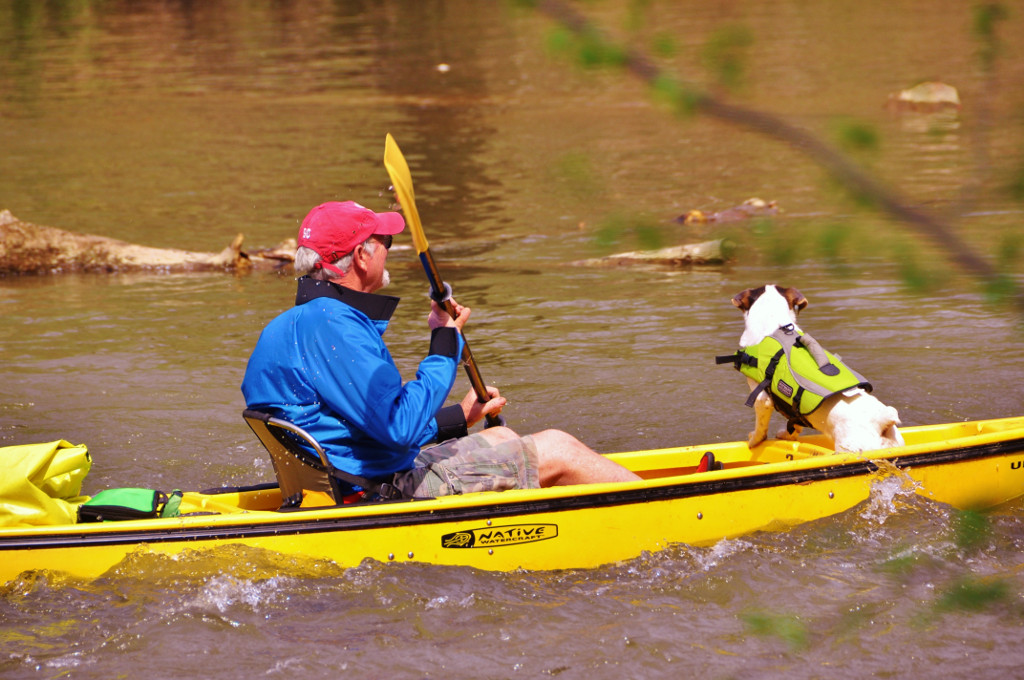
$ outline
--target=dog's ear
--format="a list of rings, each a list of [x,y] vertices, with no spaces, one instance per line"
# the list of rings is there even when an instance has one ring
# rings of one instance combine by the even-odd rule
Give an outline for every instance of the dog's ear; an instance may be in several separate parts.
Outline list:
[[[732,298],[732,304],[742,311],[747,313],[756,301],[765,291],[765,285],[757,288],[744,290],[736,295]]]
[[[753,289],[747,289],[735,295],[731,300],[733,305],[743,312],[748,311],[756,298],[755,298]]]
[[[808,301],[798,289],[789,287],[779,288],[779,292],[784,296],[790,306],[795,312],[799,312],[808,306]]]
[[[749,288],[741,293],[737,293],[732,296],[732,304],[739,308],[740,311],[750,311],[751,309],[765,291],[765,287],[761,286],[757,288]]]

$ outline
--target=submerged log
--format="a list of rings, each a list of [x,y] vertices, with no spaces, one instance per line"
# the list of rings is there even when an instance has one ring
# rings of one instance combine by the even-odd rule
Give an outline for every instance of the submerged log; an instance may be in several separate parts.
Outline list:
[[[239,233],[228,247],[218,253],[201,252],[141,246],[111,238],[72,232],[22,221],[15,217],[6,209],[0,212],[0,274],[32,274],[99,271],[105,272],[150,270],[172,272],[195,271],[243,271],[255,268],[271,269],[288,265],[294,258],[295,240],[286,241],[274,248],[247,253],[240,250],[245,236]]]
[[[669,266],[714,265],[723,264],[731,258],[735,246],[727,238],[699,243],[675,246],[655,250],[624,252],[603,257],[573,262],[579,266],[618,266],[640,264]]]

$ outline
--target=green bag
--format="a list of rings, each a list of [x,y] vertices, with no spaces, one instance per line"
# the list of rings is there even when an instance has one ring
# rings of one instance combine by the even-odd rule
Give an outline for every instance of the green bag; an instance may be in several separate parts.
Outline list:
[[[79,507],[79,522],[117,521],[161,517],[177,517],[182,494],[181,490],[176,490],[169,496],[160,491],[138,488],[121,488],[101,491]]]

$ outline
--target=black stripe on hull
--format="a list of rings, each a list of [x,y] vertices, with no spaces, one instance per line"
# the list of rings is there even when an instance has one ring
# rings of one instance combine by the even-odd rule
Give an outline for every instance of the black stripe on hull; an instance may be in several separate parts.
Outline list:
[[[435,510],[428,512],[350,518],[342,516],[325,519],[300,519],[304,512],[298,510],[296,520],[286,522],[239,524],[228,526],[204,526],[151,530],[111,531],[93,534],[67,535],[39,535],[21,538],[0,538],[0,550],[71,548],[146,543],[225,541],[261,537],[392,528],[396,527],[479,520],[674,500],[868,475],[876,471],[879,467],[869,460],[844,465],[828,466],[736,478],[550,499],[495,504],[473,507]],[[1005,455],[1015,452],[1024,452],[1024,438],[1008,441],[887,459],[898,467],[911,466],[915,468],[950,464]]]

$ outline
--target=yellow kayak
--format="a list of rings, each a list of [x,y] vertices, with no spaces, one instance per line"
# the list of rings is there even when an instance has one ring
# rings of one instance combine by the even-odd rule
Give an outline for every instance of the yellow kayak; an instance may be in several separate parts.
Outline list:
[[[470,494],[429,500],[380,502],[280,511],[281,494],[276,485],[184,493],[178,518],[0,528],[0,584],[28,571],[47,570],[88,578],[99,576],[136,551],[170,554],[242,545],[354,567],[369,558],[381,562],[424,562],[492,570],[588,568],[628,559],[678,543],[704,545],[758,531],[776,531],[845,511],[868,499],[874,481],[897,474],[921,496],[965,510],[985,510],[1024,496],[1024,417],[901,428],[906,446],[860,454],[834,454],[821,434],[792,441],[770,440],[752,449],[740,442],[610,454],[612,458],[644,478],[640,482]],[[701,457],[710,450],[723,468],[696,472]]]

